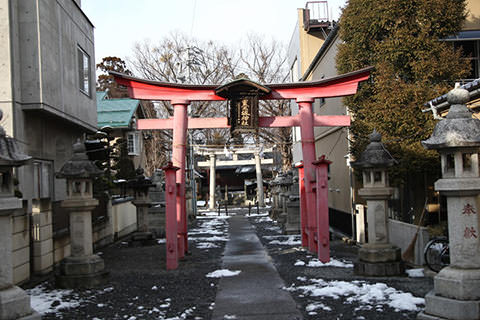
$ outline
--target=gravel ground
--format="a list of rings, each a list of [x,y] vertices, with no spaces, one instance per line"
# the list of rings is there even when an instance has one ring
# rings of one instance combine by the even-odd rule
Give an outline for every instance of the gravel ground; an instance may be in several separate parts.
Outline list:
[[[32,289],[46,305],[51,307],[44,314],[42,319],[165,319],[210,319],[212,313],[218,278],[206,278],[206,274],[221,268],[221,259],[226,241],[190,241],[190,254],[180,261],[178,270],[166,272],[165,244],[161,243],[153,246],[139,247],[130,247],[127,242],[117,242],[101,250],[100,254],[105,261],[106,268],[110,271],[110,279],[107,286],[93,290],[54,290],[53,281],[49,281],[36,288]],[[194,235],[189,239],[212,236],[194,230],[210,220],[199,219],[191,226]],[[211,228],[217,232],[216,237],[226,232],[227,222],[223,218],[218,225]],[[209,248],[201,249],[197,248],[197,244],[205,246],[205,242]],[[70,304],[74,306],[70,308],[57,309]]]
[[[423,309],[424,304],[418,304],[415,310],[408,311],[394,308],[383,302],[376,299],[374,292],[377,286],[384,289],[384,285],[375,285],[381,282],[389,287],[405,293],[410,293],[415,297],[423,298],[433,287],[433,279],[428,277],[411,278],[406,276],[399,277],[379,278],[354,276],[351,264],[356,258],[358,247],[346,244],[340,240],[331,241],[331,257],[342,265],[351,265],[347,267],[335,267],[331,266],[315,267],[307,267],[308,261],[315,261],[314,257],[300,246],[300,236],[289,237],[281,236],[280,230],[275,223],[265,218],[254,217],[249,220],[255,227],[257,233],[264,246],[272,258],[277,269],[303,314],[304,319],[416,319],[416,315]],[[364,288],[370,292],[356,299],[350,298],[356,295],[351,292],[341,292],[333,290],[333,294],[316,296],[298,288],[312,283],[312,279],[322,279],[324,293],[329,284],[341,284],[345,282],[357,284],[360,289]],[[291,242],[292,239],[297,245],[280,244]],[[404,300],[411,300],[407,295]],[[366,287],[371,284],[374,287]]]
[[[222,256],[227,238],[228,218],[207,217],[196,220],[190,227],[190,253],[181,261],[177,270],[166,272],[165,267],[165,243],[160,243],[152,246],[140,247],[130,247],[127,242],[117,242],[101,250],[100,254],[104,258],[106,267],[110,272],[110,280],[107,286],[93,290],[54,290],[53,281],[48,281],[35,288],[28,290],[32,297],[32,304],[43,313],[43,319],[170,319],[211,319],[219,279],[206,277],[207,274],[222,268]],[[302,286],[322,279],[328,283],[335,281],[364,287],[369,284],[383,283],[387,286],[421,298],[434,286],[431,278],[412,278],[404,277],[382,278],[365,278],[353,276],[353,268],[344,266],[355,259],[357,247],[344,244],[340,241],[331,241],[331,255],[344,267],[307,267],[308,262],[315,259],[299,245],[298,236],[282,237],[276,224],[266,217],[253,216],[248,219],[253,224],[260,239],[270,255],[288,290],[296,301],[305,319],[415,319],[418,312],[423,308],[422,304],[417,305],[415,310],[398,310],[371,297],[371,301],[352,301],[352,293],[335,297],[321,296],[302,290]],[[370,298],[366,295],[362,299]]]

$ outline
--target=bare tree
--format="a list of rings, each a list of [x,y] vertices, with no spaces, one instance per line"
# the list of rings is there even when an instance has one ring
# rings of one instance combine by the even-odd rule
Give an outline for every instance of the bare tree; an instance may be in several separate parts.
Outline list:
[[[267,42],[263,38],[258,35],[250,34],[247,39],[245,49],[240,51],[240,60],[248,76],[253,80],[264,84],[285,82],[288,75],[288,69],[285,64],[287,56],[285,46],[274,40]],[[287,170],[291,168],[292,162],[292,145],[291,128],[260,128],[259,133],[260,139],[264,144],[276,146],[282,157],[282,169]],[[262,116],[287,116],[291,114],[290,101],[284,100],[262,100],[260,106],[260,111]]]
[[[216,84],[226,82],[233,78],[238,60],[229,48],[217,45],[212,42],[201,42],[178,33],[173,33],[156,44],[147,41],[135,44],[133,58],[130,62],[137,75],[147,79],[159,81],[195,84]],[[189,110],[189,117],[211,117],[226,116],[226,102],[214,102],[200,101],[191,103]],[[207,130],[194,130],[190,133],[195,141],[201,141],[206,144],[218,143],[218,137],[228,136],[228,131],[224,129],[209,129]],[[173,110],[171,104],[163,101],[156,104],[157,117],[165,118],[173,115]],[[153,135],[155,141],[160,137]],[[165,146],[165,141],[158,142]],[[166,134],[162,138],[169,138]]]
[[[217,45],[212,42],[202,42],[174,32],[156,44],[146,41],[134,45],[133,59],[129,61],[135,74],[146,79],[169,82],[197,84],[222,84],[230,81],[240,73],[246,73],[251,80],[263,83],[275,83],[284,82],[287,72],[284,64],[286,59],[285,48],[279,42],[273,41],[267,44],[260,36],[250,35],[240,50],[235,51],[224,46]],[[279,129],[262,129],[258,140],[263,144],[270,146],[274,145],[278,146],[282,155],[284,169],[289,168],[291,164],[291,146],[290,127]],[[189,111],[189,117],[227,117],[227,102],[193,102]],[[220,146],[228,142],[229,132],[225,129],[203,129],[190,132],[196,142],[200,141],[204,144]],[[261,102],[261,115],[267,116],[290,115],[290,106],[287,101],[271,101]],[[149,143],[149,153],[160,151],[167,155],[166,149],[171,138],[168,133],[152,133],[153,140]],[[173,115],[172,106],[167,102],[158,102],[155,109],[157,117],[166,118]],[[159,159],[151,162],[153,166],[157,161],[164,161]]]

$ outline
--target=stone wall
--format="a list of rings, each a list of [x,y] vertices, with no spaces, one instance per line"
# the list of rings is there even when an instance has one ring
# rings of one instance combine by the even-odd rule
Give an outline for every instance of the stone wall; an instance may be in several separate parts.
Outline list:
[[[69,232],[64,232],[53,236],[52,227],[52,219],[51,202],[47,199],[43,200],[34,200],[32,207],[28,208],[28,201],[24,200],[24,207],[15,211],[12,217],[13,231],[12,229],[13,241],[12,245],[13,253],[13,277],[15,285],[26,282],[31,278],[31,265],[33,265],[33,271],[37,274],[47,274],[53,270],[53,266],[59,264],[62,259],[71,255]],[[136,230],[136,208],[128,198],[108,205],[108,220],[93,227],[93,240],[95,248],[104,246],[119,238],[123,237]],[[30,211],[32,215],[26,213]]]
[[[33,270],[35,274],[46,274],[53,270],[53,239],[52,216],[52,209],[50,199],[32,200],[32,228],[33,260]]]
[[[24,208],[16,210],[12,216],[12,233],[13,237],[12,246],[13,272],[13,277],[14,283],[22,283],[29,279],[30,275],[30,227],[30,219],[26,212],[27,201],[23,201]]]

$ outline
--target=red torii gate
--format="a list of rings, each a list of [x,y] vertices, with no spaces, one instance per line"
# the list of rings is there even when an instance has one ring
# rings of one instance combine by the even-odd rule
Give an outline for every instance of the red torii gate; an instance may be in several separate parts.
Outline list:
[[[315,147],[314,132],[314,126],[350,126],[350,117],[341,115],[320,116],[314,114],[312,106],[314,99],[346,96],[356,94],[358,83],[368,79],[372,68],[366,68],[357,71],[318,81],[265,85],[271,90],[269,94],[259,97],[259,99],[295,99],[299,106],[299,113],[293,116],[259,117],[259,127],[287,127],[300,126],[303,160],[304,187],[301,198],[302,217],[307,221],[302,221],[302,245],[308,244],[308,249],[313,252],[317,252],[324,262],[328,262],[329,248],[328,241],[319,246],[318,242],[320,237],[316,231],[320,226],[325,230],[318,218],[316,199]],[[178,225],[178,248],[175,243],[177,238],[167,237],[167,269],[175,269],[178,265],[178,258],[183,258],[188,249],[187,226],[185,192],[185,164],[187,129],[216,128],[229,128],[228,118],[188,118],[187,108],[191,101],[221,101],[227,99],[216,94],[216,90],[221,85],[197,85],[170,83],[146,80],[114,72],[109,73],[114,76],[116,83],[127,87],[130,97],[136,99],[164,101],[170,101],[174,109],[173,119],[148,119],[138,120],[137,125],[138,130],[167,129],[173,129],[173,145],[172,164],[180,169],[176,171],[176,181],[178,188],[176,195],[176,210],[167,210],[166,221],[175,222],[175,218],[167,216],[175,214]],[[166,225],[166,232],[177,229],[177,226]],[[327,231],[328,229],[328,205],[327,212],[319,213],[323,217],[327,217]],[[173,174],[174,170],[171,166],[165,168]],[[322,194],[320,202],[326,202],[326,197]],[[322,188],[326,187],[326,181],[322,182]],[[326,175],[321,174],[324,180]],[[325,209],[325,204],[320,207]],[[169,197],[168,191],[165,197]]]

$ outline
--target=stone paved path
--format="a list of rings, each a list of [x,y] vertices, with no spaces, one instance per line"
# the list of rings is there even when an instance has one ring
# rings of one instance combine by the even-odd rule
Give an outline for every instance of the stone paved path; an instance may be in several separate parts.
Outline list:
[[[231,270],[241,270],[240,275],[221,278],[215,301],[215,307],[212,320],[229,319],[245,319],[250,320],[259,319],[292,320],[303,318],[298,310],[295,302],[288,292],[281,289],[285,285],[257,236],[252,226],[246,217],[237,215],[229,219],[229,231],[230,239],[226,246],[223,259],[223,268]]]

